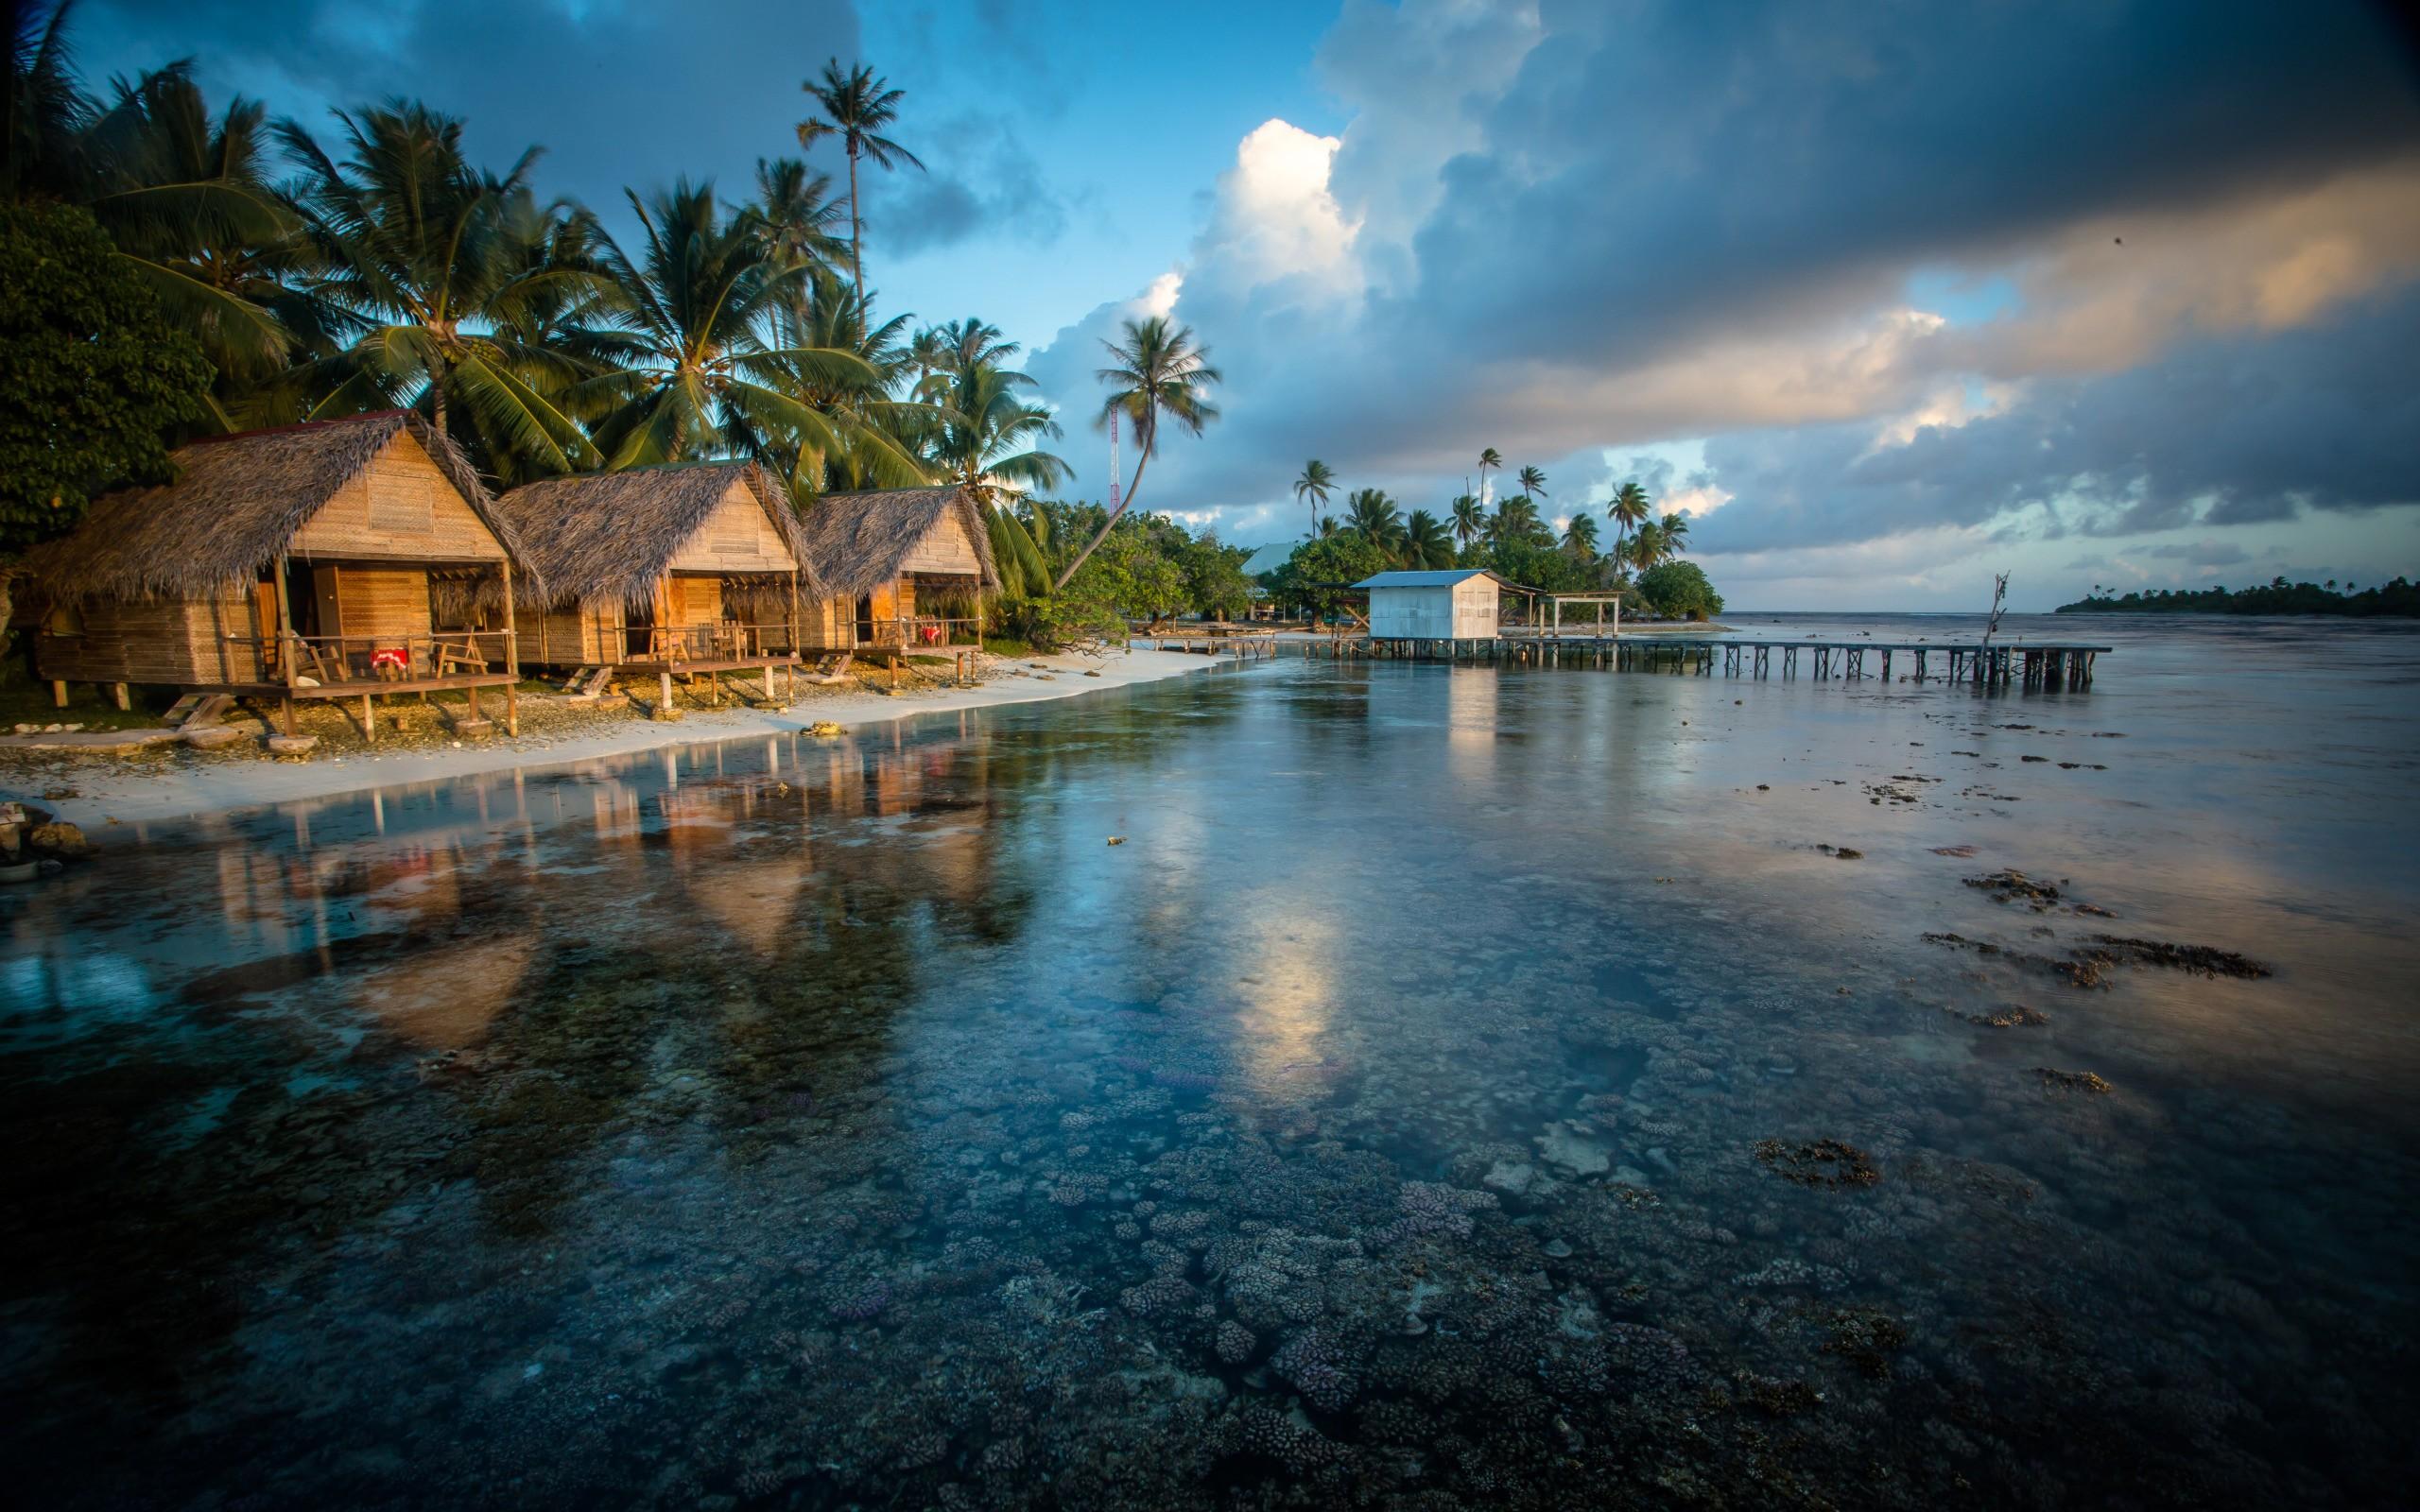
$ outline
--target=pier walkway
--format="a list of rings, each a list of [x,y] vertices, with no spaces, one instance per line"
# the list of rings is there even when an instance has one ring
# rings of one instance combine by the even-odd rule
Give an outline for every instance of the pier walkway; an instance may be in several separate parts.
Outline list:
[[[1484,640],[1377,640],[1367,637],[1325,637],[1302,641],[1306,656],[1530,663],[1744,677],[1893,679],[1895,660],[1920,682],[1935,675],[1981,686],[2090,687],[2098,657],[2113,647],[2077,644],[2006,644],[1889,643],[1866,640],[1793,642],[1678,637],[1657,633],[1616,637],[1521,635]]]

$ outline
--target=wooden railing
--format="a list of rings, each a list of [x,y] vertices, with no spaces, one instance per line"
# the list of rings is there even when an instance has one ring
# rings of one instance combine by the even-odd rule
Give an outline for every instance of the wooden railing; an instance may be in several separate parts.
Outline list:
[[[629,653],[635,660],[677,664],[685,662],[705,662],[793,654],[800,644],[796,627],[786,622],[753,624],[727,621],[697,626],[631,627],[630,644],[638,646],[640,634],[645,636],[644,649]]]
[[[859,630],[858,644],[862,646],[902,647],[907,649],[938,648],[956,644],[974,644],[979,640],[980,620],[929,616],[915,616],[872,620],[870,636],[864,632],[869,623],[861,620],[854,623]]]
[[[303,679],[320,686],[508,673],[514,668],[515,632],[464,630],[387,635],[256,637],[232,634],[223,637],[228,644],[251,647],[265,679],[301,683]]]

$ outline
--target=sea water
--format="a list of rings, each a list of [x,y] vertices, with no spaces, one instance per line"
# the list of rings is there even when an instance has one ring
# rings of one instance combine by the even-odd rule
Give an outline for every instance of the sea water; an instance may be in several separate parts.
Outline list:
[[[0,903],[1,1439],[18,1496],[43,1506],[769,1505],[2384,1504],[2409,1486],[2420,1136],[2413,627],[2063,618],[2009,620],[2001,638],[2110,644],[2089,692],[1885,683],[1281,659],[1042,706],[664,751],[101,833],[97,860]],[[1979,619],[1733,616],[1738,635],[1972,643]]]

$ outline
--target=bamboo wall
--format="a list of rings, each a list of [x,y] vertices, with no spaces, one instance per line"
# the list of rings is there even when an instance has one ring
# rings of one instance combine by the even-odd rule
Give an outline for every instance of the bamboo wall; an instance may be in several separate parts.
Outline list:
[[[672,572],[735,575],[787,574],[798,564],[751,488],[735,478],[703,525],[685,541],[670,562]]]
[[[228,644],[224,635],[251,638],[258,633],[249,600],[238,593],[205,601],[95,602],[64,618],[73,634],[45,633],[37,644],[37,668],[42,679],[71,681],[184,684],[256,682],[262,680],[259,658],[251,644]]]
[[[980,560],[957,510],[951,509],[914,545],[901,564],[901,576],[918,572],[974,576],[981,573]]]
[[[384,451],[360,474],[337,490],[298,531],[289,549],[297,558],[413,559],[435,561],[500,561],[506,556],[499,542],[409,431],[399,430]]]

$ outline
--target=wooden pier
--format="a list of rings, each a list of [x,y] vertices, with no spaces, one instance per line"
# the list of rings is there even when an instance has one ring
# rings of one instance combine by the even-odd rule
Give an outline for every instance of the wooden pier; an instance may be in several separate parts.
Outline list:
[[[1157,649],[1184,651],[1211,655],[1232,654],[1240,659],[1274,658],[1277,653],[1279,643],[1275,629],[1219,623],[1169,630],[1153,630],[1137,627],[1130,630],[1130,644],[1147,644]]]
[[[2093,683],[2097,657],[2112,647],[2074,644],[2006,644],[1806,641],[1790,642],[1672,637],[1658,634],[1614,637],[1507,637],[1486,640],[1375,640],[1366,637],[1329,637],[1302,641],[1306,657],[1385,659],[1586,667],[1730,677],[1891,679],[1903,665],[1917,682],[1934,678],[1985,687],[2086,688]]]

